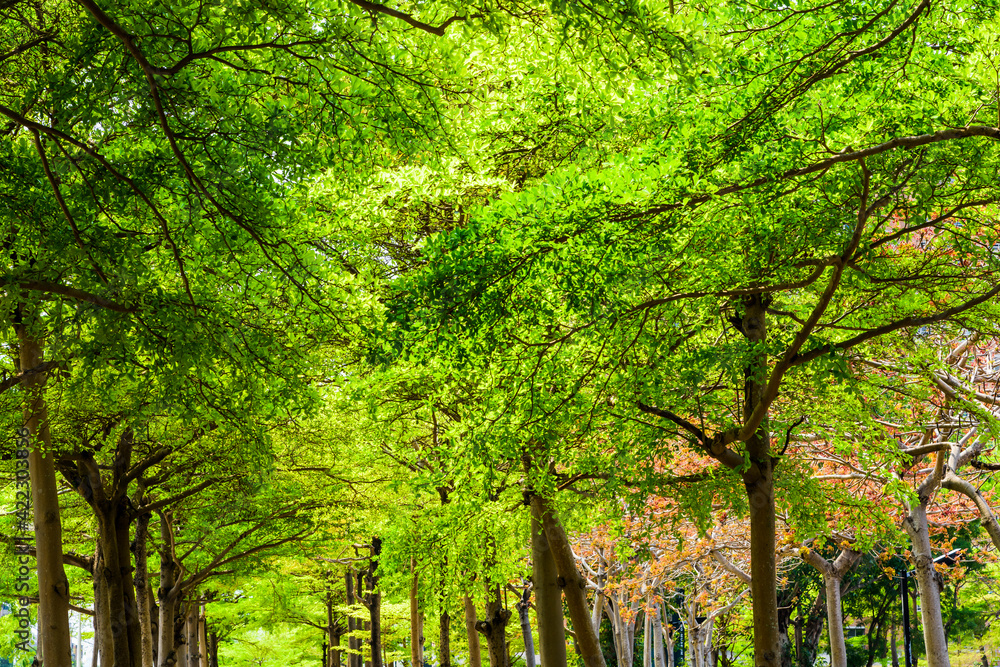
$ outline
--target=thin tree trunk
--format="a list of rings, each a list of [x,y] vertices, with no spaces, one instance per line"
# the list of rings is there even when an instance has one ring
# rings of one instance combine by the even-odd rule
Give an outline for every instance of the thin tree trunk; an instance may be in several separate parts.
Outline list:
[[[831,656],[830,667],[847,667],[846,643],[844,633],[844,627],[841,602],[841,580],[833,576],[824,576],[824,583],[827,605],[828,626]]]
[[[209,667],[219,667],[218,656],[218,644],[219,642],[217,633],[213,631],[209,635]]]
[[[531,590],[527,586],[523,591],[521,599],[517,606],[522,634],[525,648],[525,657],[526,667],[535,667],[535,651],[530,622],[530,606]]]
[[[207,611],[205,603],[202,603],[200,613],[198,617],[198,630],[199,652],[200,666],[207,667],[207,650],[208,646],[207,635]]]
[[[561,590],[559,584],[559,578],[549,545],[544,533],[539,503],[531,502],[531,528],[532,576],[539,636],[539,651],[541,663],[544,667],[567,667],[566,646]],[[599,625],[600,613],[599,609],[594,613]],[[603,604],[602,600],[596,600],[595,607]]]
[[[177,615],[173,622],[172,626],[175,632],[174,639],[176,662],[177,667],[189,667],[189,635],[187,631],[188,608],[190,603],[186,601],[181,601],[177,606]]]
[[[360,630],[358,621],[353,615],[349,615],[347,623],[348,625],[348,667],[361,667],[360,644],[359,640],[356,636],[356,632]],[[354,573],[348,569],[345,575],[346,592],[348,605],[358,604],[354,589]]]
[[[532,495],[531,503],[539,505],[534,511],[541,517],[545,534],[559,577],[564,583],[563,592],[572,622],[584,667],[606,667],[597,634],[592,626],[590,612],[586,597],[586,583],[576,565],[574,555],[563,527],[559,521],[549,501],[537,495]]]
[[[134,579],[138,618],[141,634],[141,651],[142,667],[154,667],[153,642],[153,631],[150,612],[152,603],[148,596],[149,591],[147,553],[147,534],[150,517],[148,513],[137,518],[134,550],[136,566],[136,575]]]
[[[416,561],[415,557],[411,556],[410,569],[411,567],[410,607],[410,633],[411,667],[422,667],[423,663],[423,644],[418,601],[418,591],[419,575],[416,569]]]
[[[381,637],[381,595],[378,589],[378,576],[377,571],[381,549],[381,539],[377,537],[372,537],[372,558],[366,579],[369,592],[367,596],[370,615],[370,631],[371,667],[383,667],[383,657]]]
[[[159,618],[159,607],[157,603],[157,597],[147,573],[146,596],[148,603],[148,615],[150,622],[150,631],[152,662],[154,666],[158,665]]]
[[[654,667],[667,667],[664,643],[664,628],[661,619],[660,609],[658,604],[654,604],[652,608],[651,628],[652,658]]]
[[[383,658],[381,638],[381,594],[378,592],[371,592],[371,612],[370,641],[372,657],[371,660],[371,667],[382,667],[383,663]]]
[[[847,667],[846,643],[844,633],[844,625],[841,596],[841,582],[844,575],[858,562],[861,554],[846,547],[840,552],[832,564],[813,550],[808,550],[803,558],[823,575],[826,602],[831,661],[831,667]]]
[[[652,625],[650,615],[647,613],[643,613],[643,667],[653,667],[651,634],[652,636]]]
[[[451,662],[451,619],[447,610],[442,610],[439,619],[440,630],[439,639],[439,667],[452,667]]]
[[[818,652],[818,648],[826,616],[825,611],[825,592],[821,589],[812,604],[807,615],[803,633],[804,637],[804,647],[802,661],[802,667],[809,667],[813,662]]]
[[[69,624],[69,586],[63,564],[63,551],[61,521],[56,478],[45,396],[46,372],[30,374],[22,380],[22,386],[29,399],[24,411],[24,434],[29,444],[28,460],[32,500],[39,600],[37,618],[39,648],[45,657],[45,667],[71,667],[71,634]],[[32,335],[25,324],[17,322],[15,328],[19,343],[20,371],[25,372],[38,367],[44,360],[41,342]]]
[[[947,643],[941,609],[938,576],[933,565],[926,511],[926,500],[922,497],[904,521],[904,527],[911,540],[915,565],[915,576],[921,600],[920,610],[925,642],[925,651],[928,667],[950,667]]]
[[[333,612],[334,602],[332,591],[327,588],[326,595],[326,633],[327,654],[324,663],[324,667],[341,667],[340,636],[337,625],[334,622],[334,616]]]
[[[201,656],[199,638],[199,604],[196,599],[191,601],[189,606],[185,624],[186,628],[188,663],[187,667],[202,667],[201,662]]]
[[[122,502],[115,508],[114,517],[114,534],[117,544],[117,549],[119,557],[118,565],[120,569],[119,575],[122,585],[124,620],[126,637],[129,647],[129,655],[131,667],[142,667],[142,637],[138,606],[132,568],[130,546],[130,527],[131,521],[127,504],[127,499],[123,495]]]
[[[176,619],[178,615],[179,591],[177,587],[177,576],[179,572],[179,565],[175,562],[171,545],[173,540],[170,514],[164,511],[160,516],[160,533],[161,537],[159,586],[157,596],[159,604],[158,641],[157,657],[160,667],[175,667],[180,662],[176,644]]]
[[[665,647],[666,667],[675,667],[674,650],[675,637],[672,625],[669,622],[669,616],[666,607],[661,607],[663,635]]]
[[[95,630],[95,657],[99,656],[101,665],[113,665],[113,638],[111,632],[108,591],[104,574],[105,564],[99,540],[95,552],[93,574],[93,583],[95,606],[94,626]]]
[[[464,612],[467,640],[469,648],[469,667],[481,667],[481,649],[479,635],[477,628],[477,617],[474,603],[467,594],[464,598]]]
[[[800,667],[804,667],[803,652],[803,629],[804,619],[802,614],[801,601],[801,596],[797,604],[797,618],[794,624],[795,648],[796,662]]]
[[[754,640],[754,663],[756,667],[779,667],[781,658],[777,595],[776,544],[776,515],[774,495],[774,469],[777,459],[771,455],[768,422],[766,416],[745,444],[751,467],[741,474],[749,502],[750,536],[750,566]],[[748,419],[762,399],[768,370],[767,359],[763,344],[766,340],[766,307],[760,294],[745,299],[745,309],[740,322],[742,332],[750,344],[758,350],[745,371],[743,418]]]

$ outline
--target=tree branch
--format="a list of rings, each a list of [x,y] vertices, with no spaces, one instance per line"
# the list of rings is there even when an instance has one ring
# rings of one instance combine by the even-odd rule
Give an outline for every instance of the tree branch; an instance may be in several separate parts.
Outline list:
[[[443,36],[446,30],[452,23],[478,17],[479,15],[467,16],[469,15],[455,15],[446,20],[439,26],[433,26],[415,19],[412,15],[390,8],[384,5],[366,0],[349,0],[355,5],[370,12],[384,14],[400,20],[411,26],[431,34],[438,36]]]

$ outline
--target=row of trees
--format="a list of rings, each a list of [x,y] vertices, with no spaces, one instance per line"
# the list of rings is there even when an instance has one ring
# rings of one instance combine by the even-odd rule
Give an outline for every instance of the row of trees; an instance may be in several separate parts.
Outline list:
[[[411,661],[418,665],[428,609],[440,630],[436,659],[450,665],[451,622],[464,615],[471,665],[481,636],[493,667],[507,667],[510,595],[518,595],[524,652],[534,658],[531,608],[543,664],[563,665],[575,651],[586,667],[604,667],[600,619],[609,617],[619,665],[631,662],[640,614],[648,666],[671,661],[671,613],[686,619],[692,658],[700,667],[721,644],[713,624],[749,608],[755,666],[777,665],[816,646],[816,624],[800,613],[793,643],[787,569],[804,560],[821,579],[833,664],[846,665],[841,580],[868,553],[908,553],[920,592],[924,645],[929,665],[950,664],[935,556],[970,518],[1000,547],[989,456],[995,444],[1000,230],[996,196],[1000,47],[995,3],[816,2],[794,7],[683,3],[416,3],[392,7],[366,1],[158,5],[22,0],[0,4],[0,222],[4,231],[3,315],[9,362],[0,399],[7,429],[28,428],[33,509],[39,649],[46,665],[69,665],[69,608],[91,611],[102,666],[193,666],[224,643],[207,610],[288,597],[278,592],[281,568],[298,573],[324,604],[300,623],[321,632],[324,664],[380,667],[390,658],[382,611],[407,602]],[[12,569],[17,539],[12,513],[4,530]],[[3,456],[14,498],[16,449]],[[273,623],[258,610],[228,624]]]

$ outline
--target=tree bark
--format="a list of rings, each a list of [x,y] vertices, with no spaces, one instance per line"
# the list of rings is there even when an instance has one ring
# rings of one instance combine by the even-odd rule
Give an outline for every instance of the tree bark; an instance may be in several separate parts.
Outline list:
[[[381,637],[381,595],[378,589],[378,574],[379,558],[381,550],[381,539],[373,536],[372,543],[372,559],[366,575],[366,583],[368,591],[366,595],[367,604],[370,614],[370,633],[371,667],[383,667],[383,659]]]
[[[545,536],[539,503],[531,502],[531,528],[532,576],[536,610],[536,618],[539,635],[539,651],[541,663],[544,667],[566,667],[567,661],[564,619],[559,578],[548,542]],[[600,610],[593,614],[600,620]],[[595,606],[602,604],[601,600],[596,600]]]
[[[203,602],[200,606],[200,612],[198,615],[198,627],[199,657],[201,667],[207,667],[207,613],[206,604]]]
[[[219,667],[218,656],[218,634],[214,631],[209,634],[208,643],[209,667]]]
[[[481,649],[479,635],[477,629],[477,617],[474,603],[467,594],[464,598],[464,612],[467,640],[469,648],[469,667],[481,667]]]
[[[187,621],[189,610],[189,602],[180,600],[177,606],[177,614],[173,622],[173,627],[175,631],[174,640],[176,663],[177,667],[189,667],[189,634],[187,630]]]
[[[652,655],[654,667],[667,667],[667,663],[664,644],[664,628],[661,619],[660,609],[658,604],[654,604],[650,613],[652,617],[651,622],[652,627],[651,631]]]
[[[410,608],[410,633],[411,667],[422,667],[423,663],[423,642],[418,601],[418,593],[419,575],[416,569],[416,559],[412,555],[410,565],[411,569]]]
[[[358,621],[353,615],[349,615],[347,623],[348,625],[348,667],[361,667],[360,643],[355,633],[360,630]],[[345,575],[346,592],[348,605],[353,605],[358,603],[354,589],[354,573],[349,569]]]
[[[847,658],[841,595],[841,584],[843,577],[860,558],[861,553],[845,548],[840,553],[832,564],[813,550],[809,550],[804,557],[807,562],[820,572],[823,577],[826,600],[828,628],[830,647],[830,667],[847,667]]]
[[[807,615],[804,631],[804,647],[801,665],[805,667],[812,665],[816,657],[825,619],[825,593],[821,590],[817,595],[811,606]]]
[[[665,647],[666,667],[675,667],[674,650],[675,637],[672,625],[669,622],[669,616],[666,605],[661,607],[663,635]]]
[[[136,575],[134,579],[136,600],[138,611],[138,618],[141,634],[141,653],[142,667],[154,667],[153,644],[153,631],[150,612],[152,603],[148,596],[149,591],[147,553],[147,536],[148,526],[151,518],[149,514],[145,514],[137,518],[134,548],[136,567]]]
[[[799,666],[803,667],[803,626],[804,620],[801,609],[801,602],[798,607],[798,613],[797,618],[794,624],[795,648],[796,661]]]
[[[525,657],[526,667],[535,667],[535,651],[530,622],[530,604],[531,592],[530,588],[525,587],[520,600],[517,605],[518,614],[525,648]]]
[[[941,609],[939,577],[933,563],[926,511],[929,498],[921,495],[920,502],[913,507],[903,524],[911,540],[915,565],[915,576],[921,599],[920,611],[925,643],[925,651],[928,667],[950,667],[947,643]]]
[[[439,619],[440,630],[439,639],[439,667],[452,667],[451,662],[451,639],[450,635],[451,629],[451,619],[447,610],[442,610]]]
[[[486,619],[477,622],[476,629],[486,637],[489,662],[491,667],[509,667],[506,637],[506,628],[510,615],[510,611],[503,609],[502,600],[499,585],[487,586]]]
[[[830,667],[847,667],[847,657],[841,601],[841,579],[832,576],[824,577],[824,583],[827,605],[827,617],[831,655]]]
[[[774,469],[777,459],[771,455],[768,422],[766,415],[753,434],[746,442],[750,466],[742,475],[749,503],[750,533],[750,567],[754,638],[754,663],[756,667],[780,667],[780,640],[777,599],[776,540],[776,515],[774,495]],[[766,340],[766,306],[760,294],[745,299],[745,308],[740,323],[742,332],[756,351],[745,371],[743,418],[747,420],[762,401],[767,375],[767,357],[762,345]]]
[[[197,600],[192,600],[189,605],[185,623],[187,642],[187,667],[202,667],[201,662],[201,655],[199,638],[199,604]]]
[[[541,517],[546,538],[559,576],[563,584],[563,592],[572,622],[584,667],[606,667],[597,635],[592,626],[589,608],[586,597],[586,583],[575,564],[575,558],[564,529],[555,514],[549,501],[537,495],[532,495],[531,504],[539,504],[534,511]]]
[[[643,667],[653,667],[652,646],[651,636],[652,634],[652,627],[651,618],[648,613],[643,613],[643,653],[642,655]]]
[[[326,597],[326,632],[327,656],[324,667],[341,667],[341,659],[340,640],[343,633],[343,627],[334,621],[334,599],[333,592],[327,588]]]
[[[93,584],[95,604],[95,656],[99,657],[101,665],[113,665],[113,655],[112,650],[113,640],[111,632],[108,594],[106,582],[103,573],[105,566],[103,555],[101,551],[99,539],[95,551],[93,574]]]
[[[157,594],[159,605],[159,631],[157,655],[160,667],[176,667],[180,661],[176,643],[177,632],[176,623],[180,593],[177,586],[177,576],[180,569],[174,558],[171,545],[173,538],[169,514],[165,512],[160,515],[161,548],[160,553],[160,576]]]
[[[33,516],[39,598],[37,617],[40,650],[44,657],[46,667],[71,667],[71,634],[69,624],[69,586],[63,563],[63,551],[61,521],[56,478],[45,396],[46,372],[30,374],[22,380],[22,386],[27,397],[27,404],[24,411],[24,434],[29,444],[28,460],[33,510]],[[21,372],[38,367],[44,360],[41,342],[32,335],[24,323],[16,323],[15,328],[19,343],[19,359]]]
[[[129,648],[130,664],[134,667],[141,667],[142,651],[142,638],[130,551],[130,527],[132,520],[127,503],[127,498],[123,494],[121,502],[116,505],[114,516],[114,532],[119,558],[118,565],[120,569],[119,575],[122,585],[124,620],[124,627]]]

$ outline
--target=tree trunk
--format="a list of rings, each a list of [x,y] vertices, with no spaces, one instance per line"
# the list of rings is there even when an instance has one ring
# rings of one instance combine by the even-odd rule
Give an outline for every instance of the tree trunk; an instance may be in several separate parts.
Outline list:
[[[834,576],[824,576],[824,584],[826,596],[828,628],[830,645],[830,667],[847,667],[846,641],[845,641],[841,599],[841,580]]]
[[[175,562],[171,545],[173,538],[169,513],[165,512],[160,515],[160,533],[161,537],[159,586],[157,596],[159,604],[158,639],[157,659],[160,667],[176,667],[180,662],[176,642],[176,619],[178,615],[179,591],[177,585],[177,576],[179,572],[179,565]]]
[[[758,667],[780,667],[780,639],[777,598],[776,543],[775,533],[776,523],[773,477],[776,458],[771,455],[767,415],[745,443],[750,466],[742,475],[749,503],[750,527],[750,566],[754,637],[754,664]],[[745,369],[743,416],[745,423],[762,401],[768,370],[767,357],[763,345],[766,340],[766,306],[761,295],[754,295],[744,300],[744,312],[740,321],[740,330],[754,348],[754,356]]]
[[[584,667],[606,667],[597,634],[592,626],[589,607],[586,597],[586,583],[576,565],[574,555],[563,527],[556,516],[554,510],[549,501],[537,495],[532,495],[531,503],[539,505],[534,511],[541,517],[544,530],[559,577],[564,583],[563,592],[572,622]]]
[[[652,631],[652,625],[649,613],[643,613],[643,667],[653,667],[652,648],[652,643],[651,639]]]
[[[476,629],[486,637],[490,667],[509,667],[506,637],[505,632],[511,611],[503,609],[501,594],[498,584],[487,588],[486,620],[482,620],[476,623]]]
[[[804,667],[803,656],[803,625],[804,621],[801,609],[801,602],[798,607],[798,615],[794,625],[795,647],[796,662],[800,667]]]
[[[530,588],[525,587],[521,599],[517,605],[518,614],[525,648],[525,657],[526,667],[535,667],[535,651],[530,622],[530,603],[531,593]]]
[[[23,379],[21,385],[28,399],[24,412],[25,425],[21,434],[29,443],[28,460],[32,500],[39,600],[37,618],[39,648],[45,659],[45,667],[71,667],[71,636],[69,624],[69,586],[63,564],[63,551],[61,521],[56,478],[45,396],[47,373],[42,372],[29,375]],[[19,343],[20,371],[25,372],[35,368],[44,361],[42,343],[30,334],[26,325],[18,322],[15,327]]]
[[[134,551],[136,566],[136,574],[134,579],[138,618],[141,634],[141,653],[142,667],[154,667],[153,642],[153,631],[150,612],[152,603],[148,595],[149,591],[147,553],[147,536],[148,526],[151,518],[149,514],[145,514],[137,518]]]
[[[101,665],[113,665],[113,639],[111,631],[109,608],[109,601],[107,587],[104,575],[105,564],[99,540],[95,552],[93,575],[93,582],[95,605],[94,625],[95,629],[95,655],[99,657]]]
[[[410,562],[411,574],[411,585],[409,593],[409,610],[411,667],[421,667],[423,663],[419,605],[418,604],[418,590],[419,576],[416,570],[416,566],[415,557],[411,556]]]
[[[544,530],[539,503],[531,502],[531,530],[532,576],[536,610],[536,618],[539,635],[539,650],[542,667],[566,667],[567,661],[563,611],[559,578]],[[596,610],[594,614],[598,619],[599,628],[600,610]],[[594,606],[603,604],[599,599]]]
[[[187,648],[188,662],[187,667],[202,667],[201,662],[199,623],[199,604],[197,600],[192,600],[188,607],[188,611],[186,619],[186,625]]]
[[[198,634],[200,661],[201,667],[207,667],[207,649],[208,645],[207,638],[207,611],[205,603],[202,603],[200,613],[198,617]]]
[[[381,595],[378,589],[378,576],[377,571],[381,549],[381,539],[373,536],[372,543],[372,559],[366,577],[366,581],[369,592],[367,596],[370,615],[370,631],[371,667],[383,667],[383,659],[381,637]]]
[[[411,667],[422,667],[423,663],[423,641],[420,615],[418,601],[418,591],[419,575],[416,569],[416,560],[412,555],[410,565],[412,578],[410,592],[410,633]]]
[[[123,497],[121,503],[116,506],[114,516],[115,536],[119,558],[118,565],[120,569],[119,575],[122,585],[124,620],[126,637],[129,647],[129,655],[132,667],[142,667],[142,635],[131,560],[130,543],[130,526],[132,521],[127,504],[127,498]]]
[[[358,621],[353,615],[349,615],[347,623],[348,625],[348,667],[361,667],[360,643],[355,633],[360,630]],[[348,569],[345,575],[347,601],[348,605],[358,604],[354,589],[354,573]]]
[[[659,605],[654,604],[651,611],[651,630],[652,660],[655,667],[667,667],[664,643],[664,628],[662,623]]]
[[[187,630],[188,607],[190,603],[183,601],[179,601],[177,608],[177,615],[173,621],[175,654],[176,662],[177,667],[189,667],[189,634]]]
[[[941,609],[939,576],[934,567],[928,529],[926,510],[926,499],[920,498],[921,502],[915,505],[904,522],[904,527],[911,540],[915,565],[915,576],[921,600],[921,620],[925,642],[925,649],[928,667],[950,667],[947,643]]]
[[[477,629],[477,617],[474,603],[467,594],[464,598],[464,612],[467,640],[469,648],[469,667],[481,667],[481,649],[479,635]]]
[[[439,620],[440,629],[439,640],[439,667],[452,667],[451,662],[451,643],[450,645],[451,619],[447,610],[443,610],[440,615]]]
[[[661,607],[663,635],[665,648],[666,667],[675,667],[674,652],[674,642],[675,640],[673,628],[669,621],[669,616],[666,607]]]
[[[825,593],[821,590],[817,595],[808,613],[804,630],[804,646],[801,667],[808,667],[813,664],[817,654],[825,619]]]
[[[341,667],[341,662],[340,639],[342,630],[334,621],[333,606],[334,608],[334,600],[332,591],[327,588],[326,597],[326,636],[327,652],[323,667]]]
[[[159,664],[158,659],[159,623],[159,608],[156,601],[157,597],[147,573],[146,596],[148,603],[148,615],[150,622],[150,636],[151,644],[152,664],[154,667]]]
[[[208,643],[209,667],[219,667],[218,656],[218,636],[216,632],[210,632],[208,639]]]
[[[621,609],[617,602],[612,602],[610,606],[613,613],[609,614],[611,621],[615,652],[618,665],[625,665],[632,667],[634,657],[635,645],[636,617],[632,616],[627,623],[622,616]]]
[[[130,651],[125,604],[124,583],[121,574],[123,569],[119,563],[120,556],[117,537],[110,512],[98,511],[99,537],[105,564],[102,574],[105,580],[108,597],[108,609],[112,639],[112,649],[115,667],[133,667]]]

